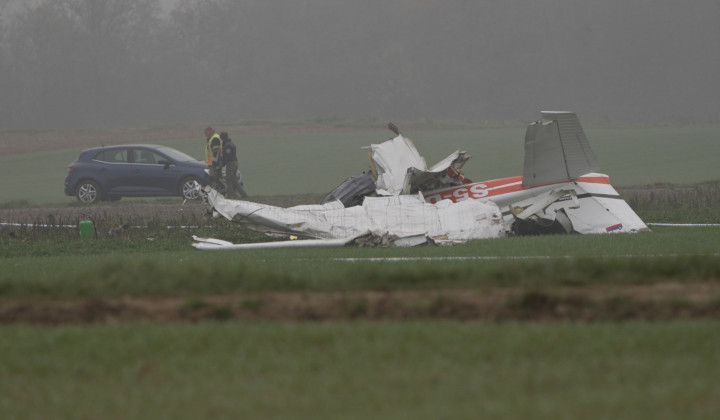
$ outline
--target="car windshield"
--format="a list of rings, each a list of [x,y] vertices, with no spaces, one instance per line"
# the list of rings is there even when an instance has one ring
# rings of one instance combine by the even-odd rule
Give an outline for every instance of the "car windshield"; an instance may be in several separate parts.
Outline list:
[[[166,147],[157,147],[158,151],[166,155],[172,159],[176,161],[183,162],[194,161],[198,160],[184,153],[172,148]]]

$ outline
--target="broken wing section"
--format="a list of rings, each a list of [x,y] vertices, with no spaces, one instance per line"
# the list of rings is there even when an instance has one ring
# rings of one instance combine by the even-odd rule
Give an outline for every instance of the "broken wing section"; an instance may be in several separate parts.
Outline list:
[[[389,236],[399,243],[424,243],[428,239],[440,241],[463,241],[504,236],[504,229],[501,212],[494,203],[483,203],[475,200],[459,203],[453,203],[447,200],[434,204],[427,203],[420,194],[382,197],[366,197],[362,205],[346,208],[338,201],[321,205],[309,205],[284,208],[238,200],[227,200],[215,190],[208,188],[205,193],[208,203],[219,215],[254,230],[272,234],[296,235],[301,237],[317,239],[342,239],[353,238],[370,233],[379,236]],[[402,239],[413,238],[422,237],[421,241],[402,241]]]
[[[369,223],[365,218],[361,208],[357,206],[346,209],[339,201],[332,202],[320,205],[304,205],[285,208],[240,200],[227,200],[216,190],[208,188],[206,195],[207,202],[214,212],[227,219],[250,229],[268,234],[293,235],[316,239],[347,238],[365,234],[368,230]]]
[[[294,248],[323,247],[341,247],[346,245],[352,241],[352,239],[328,239],[278,241],[270,242],[237,244],[213,238],[205,238],[193,236],[194,243],[192,244],[196,249],[203,250],[238,250],[261,249]]]
[[[543,111],[541,120],[528,125],[525,140],[525,157],[523,171],[523,187],[527,188],[542,185],[567,181],[575,179],[582,175],[593,172],[599,172],[599,165],[575,113],[569,112]]]

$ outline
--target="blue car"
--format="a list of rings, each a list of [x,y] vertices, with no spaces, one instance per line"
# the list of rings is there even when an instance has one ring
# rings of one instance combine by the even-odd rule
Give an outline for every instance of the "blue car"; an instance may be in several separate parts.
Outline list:
[[[199,198],[199,187],[207,185],[209,181],[208,165],[182,152],[165,146],[141,144],[102,147],[86,150],[81,153],[77,160],[69,165],[64,185],[65,195],[76,196],[79,201],[85,203],[94,203],[101,200],[117,201],[122,197],[146,197],[179,196],[190,200]]]

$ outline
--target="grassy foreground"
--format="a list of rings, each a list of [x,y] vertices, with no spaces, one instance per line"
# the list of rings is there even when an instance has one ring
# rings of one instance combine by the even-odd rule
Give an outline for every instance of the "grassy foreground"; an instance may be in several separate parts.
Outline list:
[[[292,323],[271,324],[217,323],[189,325],[123,324],[45,328],[10,326],[0,327],[0,412],[3,418],[41,419],[115,418],[158,419],[235,418],[352,419],[383,418],[435,419],[440,418],[543,418],[712,419],[720,409],[720,366],[717,353],[720,342],[716,323],[694,322],[659,324],[504,324],[424,322],[418,323]]]
[[[720,227],[701,228],[657,228],[651,233],[613,235],[577,235],[505,238],[477,241],[454,247],[386,248],[325,248],[240,251],[198,251],[191,248],[190,232],[182,232],[184,243],[178,243],[174,232],[151,241],[110,238],[96,241],[82,241],[77,238],[29,244],[17,239],[5,240],[6,258],[0,258],[0,298],[108,298],[154,296],[177,296],[186,297],[243,292],[282,291],[321,291],[466,288],[493,286],[549,287],[561,285],[638,284],[668,281],[680,282],[717,281],[720,277],[720,257],[716,246],[720,241]],[[28,255],[28,246],[39,253]]]

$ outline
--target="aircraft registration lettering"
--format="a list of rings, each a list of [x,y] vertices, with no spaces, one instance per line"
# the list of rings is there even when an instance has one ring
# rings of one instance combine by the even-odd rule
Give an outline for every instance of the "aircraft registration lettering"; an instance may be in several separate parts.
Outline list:
[[[486,197],[489,195],[487,184],[479,183],[468,185],[466,185],[451,189],[427,196],[424,198],[429,202],[433,204],[444,199],[449,199],[454,202],[461,201],[467,199],[478,199]]]

